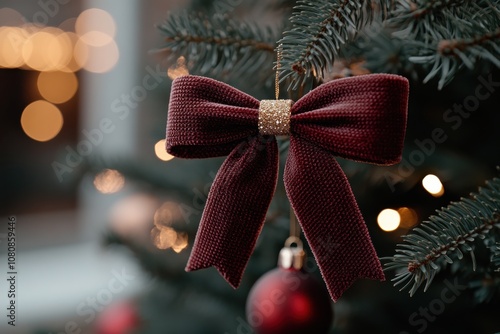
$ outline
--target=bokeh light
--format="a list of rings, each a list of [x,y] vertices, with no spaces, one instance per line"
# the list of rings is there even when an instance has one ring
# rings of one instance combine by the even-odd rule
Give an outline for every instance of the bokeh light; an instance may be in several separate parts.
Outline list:
[[[4,8],[0,8],[0,24],[3,26],[8,26],[12,27],[17,26],[21,26],[25,21],[25,20],[21,14],[17,11],[11,8],[5,7]]]
[[[45,28],[29,36],[29,37],[23,45],[22,56],[25,63],[32,69],[40,71],[50,71],[59,70],[67,66],[71,59],[72,55],[72,44],[70,38],[59,29],[55,28]]]
[[[168,201],[163,203],[160,208],[156,210],[154,217],[154,225],[155,225],[151,231],[151,239],[154,245],[159,249],[165,250],[171,247],[174,252],[179,253],[188,246],[188,235],[184,232],[178,232],[170,226],[176,221],[182,218],[182,214],[177,203]]]
[[[87,44],[80,39],[75,47],[75,57],[76,61],[81,67],[90,72],[97,73],[105,73],[113,69],[118,62],[119,58],[119,50],[115,41],[111,41],[109,44],[99,47],[92,46]]]
[[[158,249],[165,250],[171,248],[174,252],[179,253],[188,246],[188,237],[187,233],[183,232],[176,232],[173,228],[164,226],[156,226],[151,231],[151,239],[153,243]]]
[[[29,36],[29,35],[24,29],[15,27],[0,27],[0,67],[14,68],[21,67],[24,63],[22,51],[25,43]]]
[[[400,214],[396,210],[392,209],[383,209],[379,214],[377,218],[377,221],[380,228],[384,231],[388,232],[396,230],[399,227],[401,220]]]
[[[410,228],[418,224],[418,216],[415,210],[412,209],[407,207],[402,207],[397,210],[400,216],[400,227],[409,229]]]
[[[167,73],[170,79],[174,80],[175,79],[179,77],[189,75],[189,71],[186,64],[186,59],[182,56],[177,59],[177,60],[176,64],[171,66],[168,70]]]
[[[72,17],[74,18],[69,18],[63,21],[58,27],[60,29],[66,32],[70,32],[75,33],[76,30],[75,29],[77,18],[76,18]]]
[[[154,215],[154,224],[156,227],[169,226],[177,220],[182,218],[179,207],[178,203],[168,201],[162,204],[160,208],[157,209]]]
[[[155,211],[158,207],[159,203],[155,197],[145,193],[135,193],[117,201],[111,208],[109,216],[110,228],[115,232],[122,236],[142,242],[146,242],[150,239],[151,221]]]
[[[79,71],[86,62],[89,56],[88,48],[86,44],[80,41],[80,39],[76,33],[70,32],[66,32],[66,36],[70,39],[72,47],[72,56],[69,62],[66,67],[61,69],[61,71],[68,72],[75,72]]]
[[[112,194],[117,192],[122,189],[125,183],[125,179],[123,175],[119,171],[110,169],[106,169],[95,176],[94,181],[94,185],[96,189],[100,192],[104,194]]]
[[[426,176],[422,179],[422,184],[425,190],[435,197],[439,197],[443,195],[444,193],[444,188],[440,180],[436,175],[430,174]]]
[[[49,70],[53,71],[65,69],[69,64],[73,58],[74,46],[72,39],[68,33],[60,32],[60,30],[53,33],[56,38],[47,47],[57,51],[53,53],[48,59],[47,65]]]
[[[161,228],[154,227],[151,232],[151,236],[153,244],[159,249],[164,250],[170,248],[175,245],[177,238],[177,232],[173,228],[169,227],[159,227]]]
[[[48,57],[50,57],[50,53],[56,52],[57,54],[58,50],[48,50],[47,45],[55,42],[55,36],[47,32],[40,31],[30,36],[24,44],[22,52],[22,55],[25,63],[31,68],[39,71],[48,70]]]
[[[179,253],[188,246],[188,237],[187,233],[183,232],[178,232],[177,235],[176,240],[173,246],[172,245],[172,250],[177,253]]]
[[[71,72],[41,72],[38,77],[37,84],[38,89],[42,97],[51,102],[58,104],[66,102],[72,98],[76,94],[78,87],[78,80],[75,74]]]
[[[75,30],[83,42],[91,46],[97,47],[106,45],[111,43],[116,33],[116,25],[112,16],[104,10],[96,8],[91,8],[82,12],[77,19],[75,25]]]
[[[110,36],[106,34],[99,31],[90,31],[79,38],[83,41],[83,42],[90,46],[95,47],[101,47],[113,42],[113,38]]]
[[[24,131],[29,137],[37,141],[44,142],[53,139],[61,131],[63,124],[63,117],[61,111],[54,105],[46,101],[39,100],[32,103],[25,108],[21,117],[21,124]]]
[[[159,159],[163,161],[169,161],[173,159],[175,157],[171,155],[166,151],[166,140],[164,139],[159,141],[155,144],[155,153],[158,158]]]

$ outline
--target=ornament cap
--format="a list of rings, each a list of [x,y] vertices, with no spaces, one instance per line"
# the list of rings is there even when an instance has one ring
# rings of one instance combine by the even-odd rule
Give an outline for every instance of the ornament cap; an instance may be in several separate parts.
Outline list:
[[[285,243],[285,247],[281,249],[279,254],[278,265],[280,268],[287,269],[294,269],[298,270],[302,269],[306,258],[306,254],[303,249],[303,245],[301,240],[297,237],[292,236],[287,239]],[[292,243],[296,245],[295,247],[292,247]]]

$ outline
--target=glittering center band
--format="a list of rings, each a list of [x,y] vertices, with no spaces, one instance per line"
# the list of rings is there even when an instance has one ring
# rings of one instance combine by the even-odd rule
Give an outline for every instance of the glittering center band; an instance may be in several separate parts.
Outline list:
[[[291,109],[293,102],[292,100],[264,100],[260,101],[258,126],[260,134],[265,135],[289,135],[290,131],[290,125]]]

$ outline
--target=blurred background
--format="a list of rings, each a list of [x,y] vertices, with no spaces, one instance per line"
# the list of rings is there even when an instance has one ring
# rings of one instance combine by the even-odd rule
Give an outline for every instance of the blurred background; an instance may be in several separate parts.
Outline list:
[[[242,325],[248,291],[258,278],[276,266],[277,255],[288,234],[288,202],[280,183],[265,226],[239,289],[234,291],[213,268],[188,274],[184,270],[210,186],[223,159],[183,161],[168,155],[164,149],[168,99],[172,79],[189,73],[187,59],[163,51],[164,40],[157,26],[166,19],[168,11],[187,7],[202,11],[212,5],[210,1],[58,0],[22,1],[0,0],[0,94],[1,98],[0,237],[4,237],[9,216],[17,217],[17,327],[8,326],[2,310],[0,333],[109,333],[252,333]],[[499,94],[494,93],[455,129],[441,115],[474,91],[478,76],[489,74],[500,81],[498,70],[460,72],[452,83],[439,92],[434,83],[426,85],[412,79],[409,123],[403,164],[392,167],[379,167],[341,160],[380,256],[392,256],[396,244],[406,232],[440,208],[478,188],[487,179],[496,175],[495,167],[499,164]],[[390,282],[358,281],[336,305],[332,333],[414,333],[421,328],[410,321],[412,314],[429,305],[444,288],[437,283],[429,291],[411,298],[394,288]],[[474,291],[466,291],[439,313],[422,332],[431,333],[492,333],[498,326],[499,299],[491,297],[488,304],[475,303]],[[281,23],[291,12],[264,2],[226,1],[235,17],[245,17],[270,25],[280,39]],[[259,86],[238,77],[229,77],[228,82],[258,98],[271,97],[274,92],[268,81]],[[425,141],[436,128],[444,128],[447,139],[434,146],[429,154],[414,140]],[[359,63],[341,64],[334,69],[339,77],[359,72]],[[5,240],[1,240],[0,273],[7,274]],[[3,296],[9,288],[3,278],[0,284],[0,309],[5,310],[8,302]],[[379,48],[380,58],[388,58],[392,50]],[[418,150],[424,152],[422,161],[412,153]],[[395,69],[410,77],[409,70]],[[320,277],[316,269],[311,274]]]
[[[1,320],[0,333],[33,333],[37,330],[49,329],[55,333],[66,332],[65,325],[73,321],[86,333],[93,332],[94,318],[103,308],[143,292],[149,288],[152,279],[143,275],[134,261],[122,252],[109,252],[102,247],[104,233],[112,225],[124,232],[149,239],[153,215],[162,203],[162,198],[149,191],[141,191],[118,171],[95,167],[100,161],[90,162],[90,157],[106,157],[113,161],[130,161],[137,165],[148,164],[166,171],[164,151],[155,152],[155,144],[163,139],[170,80],[164,63],[149,52],[162,44],[156,25],[163,21],[168,10],[177,6],[176,1],[18,1],[0,0],[0,88],[2,100],[0,119],[2,149],[0,211],[4,221],[9,216],[17,217],[18,307],[18,321],[14,329]],[[1,308],[5,310],[6,281],[2,279]],[[6,265],[6,250],[2,243],[1,263]],[[95,309],[90,299],[97,300]]]

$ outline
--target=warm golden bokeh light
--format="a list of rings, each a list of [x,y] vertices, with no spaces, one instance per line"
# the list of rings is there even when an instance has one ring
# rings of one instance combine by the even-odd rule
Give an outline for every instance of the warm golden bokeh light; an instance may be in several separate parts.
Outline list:
[[[77,18],[68,18],[59,25],[58,28],[66,32],[75,32],[75,27]]]
[[[110,36],[98,31],[91,31],[88,33],[101,41],[89,44],[72,31],[65,31],[60,28],[50,27],[40,28],[30,24],[25,24],[21,27],[0,27],[0,67],[9,68],[21,68],[42,71],[53,71],[76,72],[83,68],[93,73],[106,73],[116,65],[119,59],[119,52],[117,44]],[[74,22],[67,20],[60,26],[70,30]]]
[[[188,246],[188,235],[184,232],[178,232],[170,226],[176,221],[182,218],[182,214],[177,203],[169,201],[162,204],[160,208],[157,209],[154,215],[154,223],[155,227],[151,230],[151,238],[153,243],[157,248],[162,250],[170,248],[176,253],[180,252]]]
[[[13,27],[0,27],[0,67],[14,68],[21,67],[24,63],[22,51],[25,43],[29,36],[27,32],[21,28]]]
[[[53,35],[47,32],[40,31],[30,36],[25,43],[23,47],[22,54],[25,63],[31,68],[39,71],[48,70],[48,66],[47,59],[50,55],[49,53],[58,52],[58,50],[49,50],[46,46],[50,44],[55,42],[56,37]]]
[[[94,185],[96,189],[100,192],[104,194],[110,194],[115,193],[121,190],[125,183],[125,179],[121,173],[116,170],[106,169],[95,176],[94,181]]]
[[[113,69],[118,62],[119,58],[119,50],[115,41],[101,47],[96,47],[88,45],[81,40],[80,39],[75,47],[75,57],[76,61],[81,67],[90,72],[97,73],[105,73]]]
[[[169,226],[176,220],[181,219],[180,211],[178,205],[174,202],[164,202],[161,207],[157,209],[154,215],[154,224],[156,227]]]
[[[5,7],[4,8],[0,8],[0,24],[3,26],[19,26],[23,24],[25,20],[21,14],[17,11],[11,8]]]
[[[84,43],[80,43],[79,47],[77,47],[79,41],[79,37],[75,33],[71,32],[64,33],[71,42],[71,52],[72,50],[71,58],[64,68],[61,69],[61,71],[68,72],[76,72],[80,70],[82,66],[77,60],[77,58],[81,60],[84,59],[86,60],[88,56],[88,49]]]
[[[151,232],[151,236],[153,244],[159,249],[165,250],[174,246],[176,242],[177,238],[177,232],[173,228],[167,227],[159,227],[161,228],[154,227]]]
[[[392,209],[383,209],[379,214],[377,218],[377,221],[380,228],[384,231],[388,232],[396,230],[399,227],[401,220],[400,214],[396,210]]]
[[[36,32],[29,37],[24,44],[22,50],[22,56],[25,63],[32,69],[40,71],[50,71],[59,70],[67,66],[72,57],[72,44],[69,37],[59,29],[55,28],[45,28],[37,32]]]
[[[173,228],[164,226],[156,226],[151,231],[151,239],[153,243],[158,249],[165,250],[171,247],[174,252],[179,253],[188,246],[188,237],[187,233],[183,232],[176,232]]]
[[[63,32],[59,33],[56,32],[54,35],[56,37],[48,47],[54,50],[58,50],[52,52],[47,61],[48,69],[52,71],[62,70],[67,68],[73,58],[74,47],[73,42],[71,38],[68,34]]]
[[[175,157],[166,152],[166,140],[164,139],[159,141],[155,144],[155,153],[158,158],[163,161],[169,161],[173,159]]]
[[[186,64],[186,59],[182,56],[177,59],[177,63],[169,68],[167,72],[169,78],[173,80],[179,77],[189,75],[189,71]]]
[[[400,216],[400,226],[407,229],[411,228],[416,225],[417,225],[418,221],[418,217],[417,213],[413,209],[406,207],[402,207],[397,210]]]
[[[51,102],[57,104],[66,102],[72,98],[76,94],[78,87],[78,80],[75,74],[71,72],[41,72],[38,77],[37,86],[42,97]]]
[[[436,175],[430,174],[426,176],[422,179],[422,184],[425,190],[435,197],[439,197],[443,195],[444,193],[444,188],[440,180]]]
[[[41,101],[36,101],[27,106],[24,110],[21,117],[21,124],[24,131],[29,137],[37,141],[44,142],[53,139],[61,131],[63,124],[63,118],[62,114],[58,108],[49,102],[40,100]]]
[[[172,248],[175,251],[173,252],[179,253],[188,246],[188,237],[187,233],[183,232],[179,232],[178,234],[177,232],[177,237],[175,242]]]
[[[130,240],[134,240],[146,243],[149,238],[149,234],[151,227],[151,220],[159,204],[157,199],[150,194],[142,193],[135,193],[122,198],[121,198],[110,207],[108,219],[110,228],[119,235],[123,236]]]
[[[85,43],[91,46],[97,47],[109,44],[115,36],[116,32],[116,25],[112,16],[104,10],[96,8],[92,8],[82,12],[76,20],[75,27],[76,32]]]
[[[98,31],[91,31],[81,36],[80,35],[81,40],[88,45],[94,47],[101,47],[106,45],[110,43],[114,40],[113,37],[110,36],[102,32]]]

